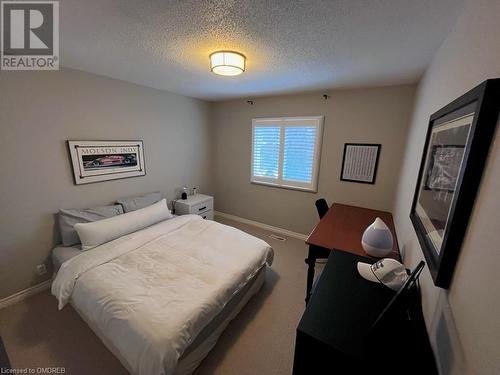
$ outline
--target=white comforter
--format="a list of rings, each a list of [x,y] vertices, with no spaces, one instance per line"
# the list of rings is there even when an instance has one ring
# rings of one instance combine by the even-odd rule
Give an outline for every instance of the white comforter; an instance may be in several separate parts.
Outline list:
[[[273,251],[266,242],[233,228],[193,215],[186,215],[171,219],[97,247],[65,262],[60,269],[52,285],[52,293],[58,298],[60,310],[70,301],[86,320],[99,334],[103,340],[133,374],[150,375],[173,374],[179,357],[205,326],[222,310],[225,305],[263,265],[272,263]]]

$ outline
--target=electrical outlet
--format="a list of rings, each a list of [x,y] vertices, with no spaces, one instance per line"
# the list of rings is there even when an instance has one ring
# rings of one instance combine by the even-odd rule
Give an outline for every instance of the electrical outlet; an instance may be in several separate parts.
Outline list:
[[[39,264],[41,265],[37,265],[36,270],[37,270],[37,274],[39,275],[43,275],[47,273],[47,270],[45,264]]]

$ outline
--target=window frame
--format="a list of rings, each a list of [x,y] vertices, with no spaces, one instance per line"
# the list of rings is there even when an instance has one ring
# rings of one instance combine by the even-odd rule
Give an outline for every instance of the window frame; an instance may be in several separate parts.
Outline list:
[[[268,118],[252,118],[251,156],[250,171],[250,183],[268,186],[317,193],[320,164],[324,122],[324,115],[319,116],[276,117]],[[311,172],[312,179],[311,183],[306,183],[295,181],[283,180],[283,169],[285,150],[284,151],[285,131],[286,127],[301,126],[310,126],[312,121],[317,130],[314,148],[314,155],[312,173]],[[254,176],[253,171],[254,167],[255,127],[267,127],[280,127],[280,141],[278,171],[278,178]]]

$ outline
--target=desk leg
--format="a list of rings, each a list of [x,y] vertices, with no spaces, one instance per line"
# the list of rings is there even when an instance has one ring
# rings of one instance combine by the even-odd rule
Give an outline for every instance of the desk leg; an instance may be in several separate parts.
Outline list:
[[[306,296],[305,300],[306,304],[308,303],[310,298],[313,284],[315,271],[316,255],[315,247],[313,246],[309,246],[309,250],[308,257],[306,260],[306,262],[308,265],[307,279]]]

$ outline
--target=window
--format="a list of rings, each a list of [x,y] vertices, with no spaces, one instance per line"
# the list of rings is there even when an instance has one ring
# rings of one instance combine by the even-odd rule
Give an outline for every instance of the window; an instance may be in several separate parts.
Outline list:
[[[256,183],[315,192],[317,188],[323,121],[323,116],[315,116],[311,117],[273,118],[253,119],[252,124],[252,150],[251,173],[251,182]]]

